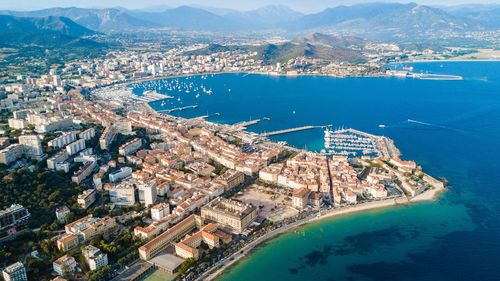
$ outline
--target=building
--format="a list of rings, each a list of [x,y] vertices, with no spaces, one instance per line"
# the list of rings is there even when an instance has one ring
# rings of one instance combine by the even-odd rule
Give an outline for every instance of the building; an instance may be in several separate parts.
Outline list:
[[[130,177],[132,174],[132,168],[130,167],[123,167],[118,170],[110,174],[109,173],[109,178],[110,182],[117,182],[123,179]]]
[[[139,202],[144,203],[146,207],[152,205],[156,202],[157,198],[157,194],[156,183],[155,181],[150,181],[152,182],[141,183],[137,185],[138,187]]]
[[[116,205],[121,206],[131,206],[135,204],[136,203],[135,188],[134,184],[131,182],[126,181],[119,184],[110,189],[109,190],[110,201]]]
[[[17,130],[22,130],[26,128],[29,124],[26,119],[19,119],[11,118],[9,119],[8,120],[8,124],[9,128],[11,128]]]
[[[68,255],[64,255],[53,262],[53,270],[59,275],[63,276],[67,274],[71,274],[71,273],[75,272],[77,265],[76,261],[73,257]]]
[[[64,252],[77,248],[81,241],[80,241],[78,236],[74,234],[65,234],[57,240],[57,247],[60,251]]]
[[[77,202],[80,206],[81,208],[86,209],[95,202],[96,198],[96,190],[94,189],[90,189],[86,190],[81,194],[78,195]]]
[[[66,150],[67,152],[70,156],[75,154],[81,151],[86,148],[85,140],[81,139],[77,140],[78,141],[73,142],[66,146]]]
[[[47,167],[50,169],[55,170],[57,166],[57,164],[65,162],[69,157],[68,152],[67,154],[66,150],[63,150],[59,152],[51,157],[47,159]]]
[[[170,208],[168,203],[165,203],[163,202],[151,207],[151,218],[155,221],[159,221],[163,218],[167,216],[170,212]]]
[[[24,266],[21,262],[17,262],[15,263],[10,265],[3,269],[2,273],[4,281],[28,281],[27,277],[26,270]]]
[[[48,146],[51,147],[57,148],[61,148],[75,141],[76,141],[76,133],[74,132],[67,132],[60,136],[55,138],[52,140],[48,142]]]
[[[72,176],[72,181],[78,184],[80,183],[88,177],[94,170],[97,166],[97,162],[95,161],[91,161],[86,163]]]
[[[126,143],[119,147],[119,154],[125,156],[129,154],[131,154],[137,151],[142,145],[142,139],[138,138],[136,138]]]
[[[236,170],[228,169],[225,173],[220,176],[219,181],[224,187],[225,191],[230,190],[239,185],[243,183],[245,178],[245,174]]]
[[[307,188],[302,188],[295,190],[292,195],[292,206],[298,210],[302,210],[306,208],[308,204],[309,200],[309,196],[311,192],[312,191]]]
[[[96,132],[94,128],[90,128],[86,130],[85,130],[78,135],[80,139],[82,139],[86,141],[90,140],[95,137]]]
[[[245,204],[241,202],[229,199],[218,197],[201,208],[201,214],[202,218],[219,223],[220,224],[228,227],[237,232],[241,232],[250,224],[254,221],[257,215],[257,208],[249,204]]]
[[[35,159],[41,159],[43,156],[43,151],[41,142],[40,138],[36,135],[22,135],[24,136],[19,136],[18,141],[19,139],[19,144],[23,145],[25,149],[25,156]]]
[[[15,227],[27,223],[31,215],[28,210],[21,205],[15,204],[4,210],[0,211],[0,231],[5,229]]]
[[[60,206],[62,207],[57,207],[55,212],[56,216],[57,219],[59,223],[65,223],[67,222],[67,218],[70,213],[70,209],[66,206]]]
[[[9,165],[14,162],[23,157],[25,153],[25,148],[23,145],[19,144],[12,144],[7,147],[1,150],[0,151],[0,163],[2,164]]]
[[[179,256],[185,259],[190,258],[199,259],[199,248],[202,242],[208,245],[209,248],[212,249],[220,246],[222,240],[215,234],[218,229],[218,224],[210,223],[202,228],[197,232],[191,235],[187,235],[186,238],[175,244],[175,253]]]
[[[139,254],[141,259],[147,261],[159,254],[162,251],[167,248],[170,243],[178,240],[196,228],[202,225],[202,221],[201,217],[195,215],[191,215],[186,218],[172,227],[168,229],[164,232],[151,240],[147,243],[139,248]]]
[[[86,246],[83,250],[83,254],[85,259],[91,270],[95,270],[104,266],[108,265],[108,259],[107,254],[101,251],[100,249],[90,245]]]
[[[99,142],[100,148],[103,150],[108,150],[116,135],[116,134],[113,128],[111,127],[106,127],[100,137]]]
[[[57,240],[57,245],[59,250],[63,251],[67,251],[76,248],[78,245],[99,235],[107,236],[114,232],[116,226],[116,222],[114,218],[107,217],[103,218],[95,218],[91,215],[86,216],[66,225],[65,228],[66,235],[64,235]]]

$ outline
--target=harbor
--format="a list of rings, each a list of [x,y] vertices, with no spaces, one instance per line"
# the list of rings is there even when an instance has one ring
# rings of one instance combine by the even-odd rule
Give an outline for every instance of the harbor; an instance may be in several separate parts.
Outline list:
[[[386,137],[374,135],[351,128],[346,129],[340,128],[334,130],[327,126],[324,131],[324,146],[325,148],[322,152],[326,155],[341,155],[351,157],[359,157],[364,156],[388,158],[397,157],[401,154],[394,144],[393,141]]]

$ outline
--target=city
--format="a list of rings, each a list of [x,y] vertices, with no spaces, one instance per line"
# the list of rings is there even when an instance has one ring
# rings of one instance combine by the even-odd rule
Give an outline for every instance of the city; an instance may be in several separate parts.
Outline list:
[[[356,119],[347,128],[332,117],[330,123],[283,122],[301,115],[299,104],[283,118],[264,117],[250,101],[246,107],[256,110],[253,119],[238,122],[224,121],[225,113],[216,112],[210,106],[222,111],[223,105],[210,98],[223,94],[211,86],[219,77],[271,79],[275,82],[320,77],[345,83],[363,78],[393,83],[459,83],[468,81],[468,73],[443,72],[443,65],[424,72],[418,62],[459,64],[471,60],[499,60],[498,29],[449,32],[446,44],[397,42],[386,37],[363,39],[353,36],[316,32],[287,36],[280,32],[253,34],[237,31],[224,36],[213,31],[162,30],[159,25],[148,31],[85,33],[80,42],[108,45],[89,55],[78,48],[51,53],[49,45],[33,44],[46,50],[38,54],[17,55],[30,46],[0,45],[0,183],[0,267],[3,280],[215,280],[272,239],[324,220],[391,207],[433,204],[448,188],[449,180],[438,167],[426,172],[432,161],[418,156],[422,163],[406,156],[407,148],[421,145],[417,140],[400,148],[392,138],[391,129],[445,130],[456,133],[468,130],[447,124],[423,122],[404,117],[402,123],[382,123],[366,132],[356,128]],[[319,132],[319,149],[301,148],[288,136]],[[229,82],[222,86],[225,95],[237,95],[241,89],[229,87]],[[390,112],[396,109],[373,106],[373,111]],[[270,128],[254,130],[263,124],[273,124]],[[254,91],[273,91],[263,86]]]

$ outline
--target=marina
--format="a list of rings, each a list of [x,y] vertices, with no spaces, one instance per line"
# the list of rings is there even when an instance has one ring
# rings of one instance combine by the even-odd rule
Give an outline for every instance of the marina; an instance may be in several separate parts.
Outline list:
[[[377,136],[351,128],[346,129],[342,128],[333,130],[328,126],[324,131],[324,148],[323,153],[327,155],[341,155],[351,157],[369,156],[372,157],[381,157],[386,158],[399,156],[399,152],[390,139],[381,136]]]

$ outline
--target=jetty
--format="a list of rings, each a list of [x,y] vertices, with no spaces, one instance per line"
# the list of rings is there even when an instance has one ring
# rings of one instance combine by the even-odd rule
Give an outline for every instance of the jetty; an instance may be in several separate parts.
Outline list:
[[[170,113],[176,111],[182,111],[187,109],[196,108],[199,106],[197,105],[192,105],[188,106],[176,108],[171,109],[159,110],[156,112],[163,113]]]
[[[300,131],[307,130],[324,127],[325,126],[317,126],[307,125],[309,126],[305,126],[287,129],[279,130],[277,131],[267,132],[259,134],[260,137],[266,137],[276,135],[285,134]]]
[[[249,126],[257,124],[262,120],[260,119],[254,119],[256,120],[252,120],[240,122],[237,123],[232,125],[232,126],[237,128],[240,129],[244,129]]]
[[[220,116],[220,113],[214,113],[216,114],[208,115],[204,115],[192,118],[190,119],[192,120],[196,120],[205,119],[209,118],[213,116]]]

